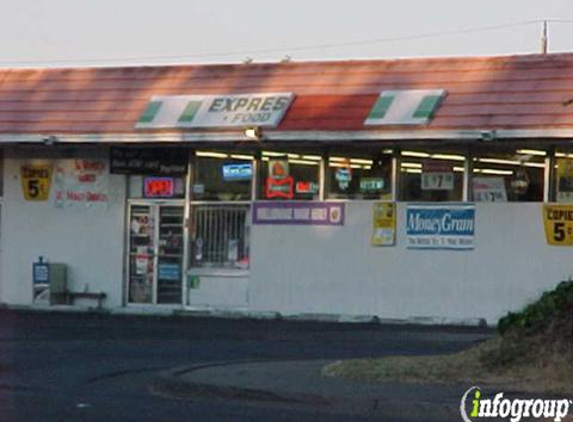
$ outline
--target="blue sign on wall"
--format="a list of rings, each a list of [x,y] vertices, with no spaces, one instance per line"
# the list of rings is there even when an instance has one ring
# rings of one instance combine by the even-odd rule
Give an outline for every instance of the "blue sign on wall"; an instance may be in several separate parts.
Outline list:
[[[448,205],[408,205],[406,218],[407,248],[412,249],[439,249],[462,250],[470,250],[474,248],[475,217],[475,205],[466,205],[446,204]]]
[[[49,264],[43,260],[43,257],[39,257],[38,262],[33,263],[33,285],[44,284],[49,284]]]

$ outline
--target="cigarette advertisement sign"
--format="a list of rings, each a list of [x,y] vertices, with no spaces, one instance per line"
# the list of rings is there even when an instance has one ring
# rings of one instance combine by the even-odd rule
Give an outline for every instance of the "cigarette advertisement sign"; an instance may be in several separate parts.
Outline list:
[[[373,246],[392,246],[395,244],[396,232],[396,222],[395,203],[375,203],[373,206],[373,233],[371,241]]]
[[[408,205],[406,226],[407,238],[407,249],[433,249],[466,250],[474,249],[475,209],[474,205],[449,204],[447,205]]]
[[[50,188],[52,176],[52,165],[23,165],[20,169],[22,188],[23,194],[26,201],[46,201],[49,197]]]
[[[253,211],[253,224],[262,225],[319,225],[340,226],[344,225],[345,208],[343,203],[329,202],[294,202],[282,201],[280,202],[258,202],[254,204]]]
[[[573,206],[559,205],[544,205],[542,210],[543,214],[544,225],[547,243],[551,245],[562,246],[573,246]]]
[[[191,95],[153,96],[134,127],[137,129],[160,128],[218,128],[256,126],[267,127],[275,127],[279,124],[294,98],[294,93],[261,93],[226,95]]]

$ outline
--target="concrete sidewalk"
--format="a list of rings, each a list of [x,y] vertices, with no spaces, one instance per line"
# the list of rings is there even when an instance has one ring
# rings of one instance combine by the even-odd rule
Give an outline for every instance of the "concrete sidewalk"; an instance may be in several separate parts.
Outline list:
[[[263,361],[239,362],[189,366],[163,372],[153,387],[155,393],[186,399],[214,398],[216,399],[248,401],[273,405],[310,407],[318,411],[395,418],[392,420],[411,421],[429,420],[436,421],[451,421],[460,419],[460,401],[463,394],[470,386],[456,386],[408,384],[394,382],[370,384],[322,377],[320,373],[322,368],[331,361]]]

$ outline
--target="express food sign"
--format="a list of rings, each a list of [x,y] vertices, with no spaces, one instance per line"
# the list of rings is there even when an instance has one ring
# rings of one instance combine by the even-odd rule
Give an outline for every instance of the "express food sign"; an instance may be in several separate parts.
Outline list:
[[[217,128],[254,126],[269,127],[277,127],[295,97],[293,93],[260,93],[258,94],[217,95],[195,95],[153,96],[134,127],[138,129],[161,128]]]

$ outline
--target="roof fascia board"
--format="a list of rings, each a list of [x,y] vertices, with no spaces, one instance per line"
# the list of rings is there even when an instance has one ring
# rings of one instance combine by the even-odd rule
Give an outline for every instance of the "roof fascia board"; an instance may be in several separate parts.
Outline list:
[[[457,140],[462,141],[480,140],[523,139],[573,139],[573,129],[541,129],[519,130],[460,130],[390,131],[265,131],[263,141],[314,141],[318,142],[371,141],[430,140]],[[55,137],[56,143],[119,143],[202,142],[243,142],[248,141],[242,132],[227,133],[223,132],[212,132],[192,133],[179,133],[88,134],[0,134],[0,143],[46,143]]]

